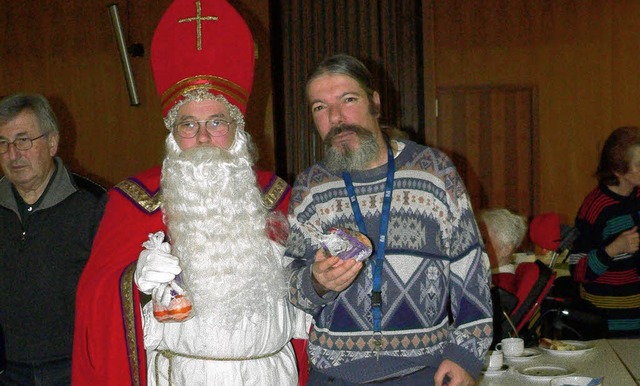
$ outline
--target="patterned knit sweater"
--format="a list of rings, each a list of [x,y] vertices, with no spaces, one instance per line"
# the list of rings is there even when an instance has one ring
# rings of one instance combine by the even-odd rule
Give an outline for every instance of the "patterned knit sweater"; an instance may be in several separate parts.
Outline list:
[[[632,255],[627,253],[609,257],[604,250],[618,235],[636,225],[640,225],[638,218],[640,211],[640,193],[637,188],[627,197],[616,194],[605,186],[600,185],[587,195],[575,219],[575,227],[579,230],[580,234],[569,257],[570,268],[573,277],[581,286],[581,296],[600,309],[607,318],[609,331],[620,334],[640,334],[640,277],[638,271],[640,264],[640,251]]]
[[[375,259],[375,252],[351,286],[340,293],[330,292],[321,297],[313,290],[310,268],[315,252],[321,247],[309,231],[309,226],[326,232],[333,227],[357,228],[343,178],[330,172],[320,163],[311,167],[298,176],[292,193],[289,214],[291,229],[287,254],[293,258],[290,294],[293,304],[314,316],[314,322],[309,341],[310,360],[315,369],[329,375],[357,383],[404,375],[428,366],[435,370],[443,359],[451,359],[475,377],[479,375],[483,358],[492,340],[492,310],[489,286],[489,263],[480,241],[479,233],[463,183],[449,158],[438,150],[407,141],[398,143],[399,154],[395,158],[396,167],[382,277],[382,346],[378,353],[374,348],[371,306],[372,272],[371,260]],[[375,169],[352,173],[352,179],[369,238],[377,241],[387,168],[385,164]],[[448,319],[448,308],[451,312],[452,322]]]

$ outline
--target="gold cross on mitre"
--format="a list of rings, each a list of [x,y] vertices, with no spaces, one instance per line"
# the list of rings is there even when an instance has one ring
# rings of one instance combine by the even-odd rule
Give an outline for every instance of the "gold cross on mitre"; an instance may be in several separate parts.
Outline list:
[[[197,50],[202,50],[202,21],[217,21],[219,17],[215,16],[202,16],[201,6],[201,2],[199,0],[195,2],[196,6],[196,16],[194,17],[185,18],[178,20],[179,23],[196,21],[197,32],[196,30],[197,37]]]

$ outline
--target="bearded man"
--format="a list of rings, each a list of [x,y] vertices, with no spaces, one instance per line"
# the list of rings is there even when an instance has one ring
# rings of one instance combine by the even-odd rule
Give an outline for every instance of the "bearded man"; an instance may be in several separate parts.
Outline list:
[[[252,85],[254,57],[253,39],[243,19],[226,1],[218,0],[175,0],[162,18],[153,39],[151,53],[154,76],[163,107],[165,127],[170,131],[165,142],[166,154],[162,167],[156,167],[123,181],[110,191],[106,212],[95,240],[91,258],[80,280],[78,295],[73,370],[73,385],[186,385],[201,384],[232,385],[296,385],[298,381],[294,351],[290,342],[293,337],[306,337],[308,326],[304,315],[288,303],[283,243],[288,229],[285,215],[290,190],[287,184],[272,173],[253,170],[253,145],[245,127],[243,114]],[[189,316],[180,321],[166,322],[154,318],[154,304],[166,305],[171,294],[185,296],[193,307]],[[201,35],[196,36],[193,25],[178,22],[197,12],[217,16],[217,21],[202,26]],[[306,361],[301,357],[301,370],[306,369]],[[154,302],[143,303],[150,294]]]
[[[287,255],[293,258],[290,290],[292,303],[315,318],[309,337],[309,353],[311,368],[308,385],[354,385],[368,383],[379,385],[427,385],[472,386],[481,371],[483,357],[492,340],[492,311],[489,287],[489,265],[464,185],[454,166],[446,155],[438,150],[388,136],[378,122],[381,102],[368,69],[356,58],[341,54],[326,58],[308,78],[306,91],[315,126],[325,145],[325,159],[301,173],[294,184],[289,216],[291,231],[287,245]],[[313,236],[314,231],[329,232],[335,228],[344,228],[367,235],[374,245],[374,254],[366,261],[329,256]]]

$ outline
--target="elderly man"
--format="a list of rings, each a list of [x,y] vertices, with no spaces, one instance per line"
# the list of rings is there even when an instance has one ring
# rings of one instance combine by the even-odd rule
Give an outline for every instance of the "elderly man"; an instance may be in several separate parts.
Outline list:
[[[292,303],[314,316],[313,328],[309,337],[310,385],[351,385],[369,382],[388,385],[472,385],[480,372],[484,355],[491,342],[492,311],[489,287],[489,264],[464,186],[451,161],[440,151],[408,141],[389,139],[379,125],[380,96],[373,88],[370,72],[359,60],[347,55],[336,55],[322,62],[308,79],[306,91],[310,108],[317,130],[325,145],[325,159],[302,173],[294,185],[289,215],[291,227],[287,254],[294,258],[290,292]],[[327,254],[315,234],[330,232],[332,228],[344,228],[367,235],[374,245],[373,255],[363,262]]]
[[[0,163],[4,176],[0,181],[0,322],[6,347],[6,371],[0,375],[0,385],[58,385],[70,383],[75,291],[81,273],[88,259],[92,244],[106,201],[104,188],[68,170],[56,155],[59,141],[59,132],[57,120],[47,100],[39,94],[16,94],[0,100]]]
[[[307,337],[306,316],[288,303],[283,243],[289,230],[285,215],[290,189],[287,184],[272,173],[253,170],[252,144],[243,117],[253,78],[254,48],[250,31],[240,16],[225,0],[175,0],[165,13],[157,28],[152,42],[151,57],[156,86],[162,99],[165,125],[168,131],[164,164],[128,179],[109,192],[110,200],[88,265],[79,285],[73,381],[74,385],[122,385],[126,384],[173,385],[296,385],[298,380],[295,355],[290,342],[293,336]],[[143,315],[138,313],[141,304],[136,286],[164,307],[163,297],[185,294],[193,307],[191,314],[181,313],[180,321],[162,322],[166,314],[159,313],[156,321],[151,302],[143,306]],[[214,15],[216,19],[198,26],[194,23],[180,22],[194,15]],[[169,239],[166,243],[157,231],[164,231]],[[143,331],[146,360],[140,338]]]

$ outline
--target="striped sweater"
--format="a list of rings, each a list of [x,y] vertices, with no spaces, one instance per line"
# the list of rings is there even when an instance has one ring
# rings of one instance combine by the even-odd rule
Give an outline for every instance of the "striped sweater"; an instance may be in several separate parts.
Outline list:
[[[372,272],[371,257],[356,280],[341,293],[329,293],[320,298],[312,287],[310,268],[315,253],[320,247],[308,230],[310,226],[325,232],[334,227],[357,228],[343,179],[328,171],[320,162],[298,176],[292,192],[289,214],[291,226],[287,255],[293,258],[290,295],[293,304],[314,316],[314,322],[309,341],[309,355],[312,366],[319,372],[355,383],[367,382],[407,374],[425,367],[437,368],[443,359],[449,359],[457,363],[475,377],[479,375],[483,358],[492,340],[492,310],[489,287],[489,262],[481,244],[479,233],[464,185],[449,158],[438,150],[407,141],[399,142],[386,248],[382,276],[382,347],[377,361],[373,340],[371,306]],[[375,169],[352,173],[352,179],[369,238],[377,241],[387,166],[383,165]],[[448,307],[454,319],[451,325],[448,320]]]
[[[575,226],[580,232],[579,238],[575,241],[572,253],[569,257],[570,270],[575,281],[580,283],[580,296],[600,309],[607,319],[609,331],[618,334],[640,334],[640,278],[638,269],[640,265],[640,251],[633,254],[625,253],[610,258],[603,249],[620,234],[636,225],[640,225],[638,221],[640,212],[640,192],[636,187],[630,196],[620,196],[601,184],[587,195],[575,219]]]

